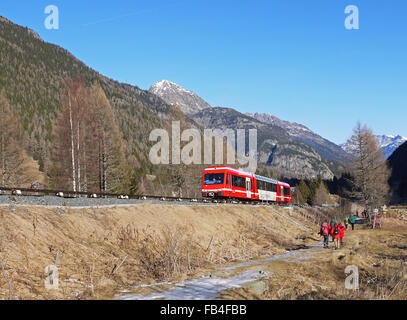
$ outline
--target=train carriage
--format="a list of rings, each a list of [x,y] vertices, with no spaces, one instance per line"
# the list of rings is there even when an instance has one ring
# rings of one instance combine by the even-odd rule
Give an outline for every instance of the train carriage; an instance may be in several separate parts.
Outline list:
[[[204,197],[226,199],[251,200],[274,202],[291,202],[291,190],[289,184],[268,178],[253,174],[229,167],[209,167],[204,170],[202,178],[202,196]]]

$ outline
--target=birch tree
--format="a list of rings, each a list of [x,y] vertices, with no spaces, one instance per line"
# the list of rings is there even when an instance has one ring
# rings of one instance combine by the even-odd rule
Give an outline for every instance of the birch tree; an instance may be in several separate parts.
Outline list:
[[[123,140],[112,108],[103,90],[96,84],[89,88],[79,80],[67,80],[67,88],[63,100],[63,106],[56,130],[52,163],[50,169],[51,183],[56,187],[70,187],[73,191],[126,192],[130,186],[130,169],[127,164]]]
[[[82,181],[84,174],[84,169],[82,166],[83,160],[86,156],[86,130],[88,118],[89,90],[81,79],[70,79],[66,81],[66,89],[62,97],[62,110],[57,122],[54,137],[54,146],[51,158],[51,163],[49,172],[54,186],[62,187],[71,189],[75,191],[87,190],[86,179]]]

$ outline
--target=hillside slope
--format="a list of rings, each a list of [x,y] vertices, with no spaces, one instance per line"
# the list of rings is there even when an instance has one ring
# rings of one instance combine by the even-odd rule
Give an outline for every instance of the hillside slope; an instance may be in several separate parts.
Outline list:
[[[144,204],[125,207],[107,208],[78,208],[62,207],[58,208],[15,206],[11,207],[0,205],[0,233],[1,255],[7,276],[13,281],[13,299],[95,299],[112,298],[121,288],[146,283],[184,279],[208,267],[239,259],[245,260],[258,255],[270,255],[283,252],[287,249],[304,244],[304,240],[309,240],[304,231],[272,212],[267,207],[237,206],[213,206],[159,205]],[[46,290],[44,268],[54,263],[58,250],[60,254],[58,267],[59,277],[59,290]],[[1,275],[0,280],[0,299],[9,295],[8,285]],[[299,213],[292,218],[313,228]],[[113,270],[127,255],[127,259],[116,273],[112,274]]]
[[[146,171],[151,170],[151,165],[148,160],[148,154],[149,148],[152,144],[148,139],[150,133],[153,128],[168,128],[172,119],[179,120],[184,124],[195,127],[197,125],[176,108],[170,106],[158,96],[134,86],[123,84],[108,78],[89,68],[66,50],[58,46],[42,41],[34,31],[14,24],[4,18],[0,18],[0,89],[8,100],[20,122],[23,139],[30,154],[39,162],[42,170],[49,157],[49,152],[52,145],[54,124],[61,108],[61,96],[65,88],[65,79],[70,78],[82,77],[88,85],[95,82],[99,83],[105,92],[113,108],[123,136],[127,144],[127,150],[129,154],[135,157],[135,165]]]
[[[390,179],[390,183],[392,188],[393,200],[395,202],[407,202],[407,146],[407,142],[402,145],[392,154],[388,160],[389,167],[392,169],[392,174]]]

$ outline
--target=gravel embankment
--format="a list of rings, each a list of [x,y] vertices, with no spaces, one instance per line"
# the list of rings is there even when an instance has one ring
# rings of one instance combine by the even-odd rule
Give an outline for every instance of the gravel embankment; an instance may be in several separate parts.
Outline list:
[[[167,201],[153,200],[124,199],[108,198],[98,198],[96,199],[84,197],[72,198],[64,198],[53,196],[20,196],[0,195],[0,205],[33,205],[48,206],[87,207],[111,206],[122,205],[134,205],[146,203],[155,204],[178,205],[196,205],[197,203],[172,201],[168,202]],[[214,205],[211,203],[199,203],[201,205]]]

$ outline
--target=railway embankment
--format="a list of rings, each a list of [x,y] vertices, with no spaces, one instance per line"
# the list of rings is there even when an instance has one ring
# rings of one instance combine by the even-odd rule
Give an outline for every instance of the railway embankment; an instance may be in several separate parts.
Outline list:
[[[244,205],[196,205],[140,203],[126,206],[92,207],[72,207],[66,206],[48,207],[13,204],[0,205],[0,257],[4,272],[0,277],[0,298],[27,299],[78,299],[113,298],[121,289],[142,284],[192,279],[221,266],[268,257],[314,244],[319,240],[316,234],[318,227],[312,220],[312,214],[305,209],[270,208],[266,206]],[[52,266],[57,264],[56,280],[51,281]],[[276,214],[273,210],[277,210],[281,215]]]

